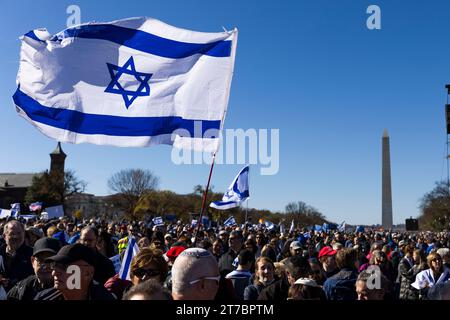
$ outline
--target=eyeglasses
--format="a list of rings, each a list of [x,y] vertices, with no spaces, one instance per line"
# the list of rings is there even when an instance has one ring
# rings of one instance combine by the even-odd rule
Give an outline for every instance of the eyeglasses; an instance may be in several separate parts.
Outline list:
[[[194,280],[190,281],[189,284],[194,284],[203,280],[212,280],[216,281],[217,285],[219,285],[219,282],[221,277],[220,275],[216,277],[204,277]]]
[[[68,267],[72,265],[71,264],[67,264],[52,262],[50,262],[49,265],[50,269],[53,270],[57,270],[61,271],[66,272]],[[82,265],[74,264],[74,266],[81,267],[85,267],[90,266],[92,265],[86,264]]]
[[[34,260],[37,264],[38,266],[43,267],[51,268],[51,263],[47,262],[44,261],[46,260],[40,260],[36,258],[34,258]]]
[[[138,269],[132,273],[138,278],[142,279],[145,277],[153,277],[158,276],[162,273],[160,271],[153,269]]]

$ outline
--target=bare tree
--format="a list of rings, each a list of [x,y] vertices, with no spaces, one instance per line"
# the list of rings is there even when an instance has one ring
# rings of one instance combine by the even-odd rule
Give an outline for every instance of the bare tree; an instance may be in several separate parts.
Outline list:
[[[118,204],[132,216],[136,206],[141,196],[150,191],[157,189],[159,184],[159,178],[150,171],[149,170],[135,169],[125,169],[127,170],[122,170],[112,175],[108,181],[109,192],[118,194],[119,198]]]

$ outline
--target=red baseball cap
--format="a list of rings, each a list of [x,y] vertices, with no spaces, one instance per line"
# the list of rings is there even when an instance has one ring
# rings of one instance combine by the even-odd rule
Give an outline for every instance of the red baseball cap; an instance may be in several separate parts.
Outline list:
[[[169,259],[173,263],[178,256],[178,255],[182,253],[186,248],[182,246],[174,246],[170,248],[166,254],[166,255]]]
[[[321,258],[323,256],[332,256],[336,254],[337,252],[338,251],[334,250],[330,247],[328,246],[324,246],[320,251],[318,257]]]

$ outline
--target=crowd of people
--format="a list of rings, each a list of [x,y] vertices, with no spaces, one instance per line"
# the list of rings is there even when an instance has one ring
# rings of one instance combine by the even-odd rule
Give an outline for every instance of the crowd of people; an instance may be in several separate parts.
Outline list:
[[[299,228],[284,235],[276,228],[268,229],[263,226],[247,224],[223,227],[197,229],[180,221],[156,226],[143,221],[135,222],[125,221],[111,222],[95,219],[79,221],[64,217],[54,220],[33,220],[23,221],[15,219],[0,221],[0,300],[187,300],[250,301],[263,300],[275,302],[293,300],[450,300],[450,237],[448,232],[396,232],[388,231],[340,232],[336,230],[314,231]],[[131,239],[136,241],[139,249],[132,257],[125,254]],[[129,269],[129,278],[118,275],[121,266]]]

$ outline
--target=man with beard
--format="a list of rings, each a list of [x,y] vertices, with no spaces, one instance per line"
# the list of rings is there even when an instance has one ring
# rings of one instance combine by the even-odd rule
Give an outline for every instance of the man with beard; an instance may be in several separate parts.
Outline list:
[[[44,261],[51,256],[56,254],[60,248],[60,244],[58,240],[53,238],[42,238],[37,240],[34,246],[33,255],[31,258],[31,263],[34,270],[34,274],[19,282],[8,292],[7,300],[18,300],[27,301],[34,300],[34,297],[42,290],[53,287],[52,271],[49,264]]]
[[[4,270],[0,270],[0,283],[5,289],[5,291],[9,291],[17,282],[26,278],[34,273],[31,263],[31,258],[33,249],[24,243],[25,237],[25,229],[23,224],[16,220],[12,220],[5,225],[3,233],[5,244],[0,246],[0,255],[3,261]]]

